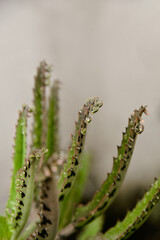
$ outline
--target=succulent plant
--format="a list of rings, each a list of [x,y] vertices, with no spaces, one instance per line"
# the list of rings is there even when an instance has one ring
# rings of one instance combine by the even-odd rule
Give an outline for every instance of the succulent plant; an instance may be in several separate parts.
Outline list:
[[[118,192],[125,177],[133,152],[137,136],[142,133],[144,129],[142,118],[143,113],[147,114],[146,106],[142,106],[137,110],[135,110],[129,119],[125,132],[123,133],[121,145],[117,149],[117,157],[113,158],[113,167],[107,178],[92,198],[87,204],[79,205],[89,170],[90,162],[90,156],[89,152],[83,153],[84,144],[87,132],[87,126],[91,121],[94,114],[102,107],[103,103],[98,97],[94,97],[87,100],[78,113],[78,119],[75,123],[75,130],[73,135],[71,135],[71,143],[68,152],[60,151],[58,130],[59,128],[59,113],[58,100],[59,82],[56,80],[50,90],[49,98],[46,97],[46,88],[49,84],[51,76],[51,67],[43,61],[38,68],[35,80],[33,108],[24,105],[20,111],[16,129],[13,162],[13,170],[12,174],[10,192],[4,215],[0,217],[0,240],[24,240],[31,239],[40,240],[44,239],[49,240],[53,240],[70,239],[71,235],[75,234],[75,239],[81,240],[90,239],[94,240],[99,239],[118,240],[123,239],[127,239],[143,224],[159,201],[160,193],[160,179],[156,179],[141,201],[139,201],[133,210],[127,213],[123,221],[119,222],[109,230],[101,232],[104,220],[103,215],[114,199]],[[29,155],[27,153],[27,123],[28,117],[33,113],[32,142]],[[31,217],[33,212],[36,212],[36,217]]]

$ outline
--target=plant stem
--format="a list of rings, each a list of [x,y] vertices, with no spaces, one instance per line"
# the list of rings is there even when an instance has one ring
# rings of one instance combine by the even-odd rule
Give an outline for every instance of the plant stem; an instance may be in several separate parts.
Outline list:
[[[19,240],[23,240],[28,238],[35,230],[37,226],[37,223],[41,221],[39,219],[31,223],[21,235],[18,239]]]
[[[76,232],[76,229],[73,223],[71,223],[68,225],[59,232],[56,237],[55,240],[61,240],[66,238]]]

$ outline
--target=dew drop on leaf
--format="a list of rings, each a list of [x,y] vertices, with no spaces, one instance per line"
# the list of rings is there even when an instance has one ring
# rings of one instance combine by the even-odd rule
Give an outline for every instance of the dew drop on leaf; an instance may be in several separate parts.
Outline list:
[[[86,133],[86,128],[81,128],[81,134],[85,135]]]
[[[99,107],[95,107],[97,106],[91,108],[91,112],[94,114],[95,113],[99,110]]]
[[[97,105],[100,109],[103,105],[103,101],[99,100],[97,103]]]
[[[91,116],[87,116],[85,119],[85,123],[88,124],[92,121],[92,120]]]

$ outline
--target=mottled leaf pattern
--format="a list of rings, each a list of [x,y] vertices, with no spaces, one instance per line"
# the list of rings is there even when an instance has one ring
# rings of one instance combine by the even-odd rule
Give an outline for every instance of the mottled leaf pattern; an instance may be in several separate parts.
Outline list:
[[[149,190],[150,191],[147,191],[142,200],[138,202],[135,208],[127,214],[125,218],[122,222],[118,222],[115,227],[112,228],[107,232],[103,235],[109,240],[124,240],[129,238],[144,222],[149,216],[151,213],[152,209],[156,206],[159,201],[160,197],[160,178],[158,181],[156,178],[154,183]]]
[[[88,175],[90,164],[90,159],[91,157],[89,153],[83,153],[80,160],[80,168],[74,183],[72,188],[71,190],[64,200],[61,206],[61,213],[59,225],[59,229],[60,229],[64,227],[71,222],[72,216],[75,210],[76,205],[79,203],[82,196],[84,190],[84,186],[86,182],[86,179]]]
[[[39,161],[41,157],[45,154],[46,150],[42,149],[41,151],[37,151],[32,154],[30,154],[28,158],[25,160],[25,164],[19,171],[16,178],[17,178],[16,191],[17,189],[16,200],[17,202],[14,215],[13,216],[10,221],[11,221],[11,225],[13,230],[13,234],[11,240],[16,240],[23,229],[27,221],[30,211],[31,205],[33,200],[34,188],[35,174],[36,176],[37,166]]]
[[[55,180],[51,172],[50,171],[50,176],[47,177],[40,185],[40,203],[39,201],[40,209],[39,215],[40,217],[40,221],[35,231],[31,236],[31,239],[35,239],[40,240],[44,239],[49,240],[53,240],[56,234],[58,226],[59,216],[59,206],[57,193]]]
[[[89,99],[83,106],[79,112],[78,117],[78,122],[75,122],[75,132],[73,136],[72,134],[72,142],[70,148],[69,147],[68,160],[66,164],[65,164],[59,180],[58,185],[59,201],[63,201],[64,198],[68,193],[74,182],[80,165],[79,164],[79,160],[81,153],[83,149],[86,133],[87,129],[87,125],[91,122],[91,118],[90,114],[93,113],[97,112],[102,105],[103,105],[101,101],[100,101],[98,97],[94,97],[96,98]]]
[[[35,86],[33,91],[34,95],[34,109],[33,114],[34,118],[32,134],[32,150],[34,150],[45,146],[46,134],[46,105],[45,92],[45,88],[48,84],[49,78],[50,80],[51,67],[48,65],[47,65],[45,61],[44,61],[40,63],[40,65],[37,70],[37,74],[35,77]]]
[[[116,158],[114,158],[113,166],[112,171],[108,176],[107,180],[103,183],[99,191],[94,195],[92,200],[88,204],[84,206],[82,205],[77,208],[76,213],[74,218],[75,226],[78,227],[82,226],[91,221],[96,217],[106,210],[113,200],[115,196],[118,191],[117,191],[122,183],[128,168],[132,155],[137,135],[138,134],[140,134],[143,130],[143,126],[141,121],[141,117],[144,111],[146,113],[146,107],[141,106],[139,110],[135,110],[134,112],[129,119],[128,126],[123,134],[123,138],[122,141],[121,146],[118,146],[118,153]]]
[[[27,148],[26,144],[27,133],[26,135],[27,123],[27,117],[30,111],[31,111],[29,107],[25,106],[23,106],[23,110],[21,112],[20,110],[18,122],[16,128],[15,143],[14,147],[13,164],[13,168],[11,182],[9,197],[8,202],[6,208],[6,212],[9,218],[10,216],[11,218],[11,213],[12,215],[15,210],[16,196],[16,175],[19,169],[22,168],[23,165],[25,160],[26,154],[26,148]]]

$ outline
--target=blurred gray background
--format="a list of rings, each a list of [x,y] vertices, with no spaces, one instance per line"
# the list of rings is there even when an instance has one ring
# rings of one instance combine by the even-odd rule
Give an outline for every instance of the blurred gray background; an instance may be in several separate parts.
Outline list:
[[[147,185],[152,182],[154,176],[160,176],[160,143],[159,139],[160,131],[160,0],[153,0],[71,0],[33,0],[24,1],[16,0],[12,1],[0,0],[0,110],[1,114],[0,135],[0,175],[1,179],[0,186],[0,212],[3,212],[8,194],[12,166],[13,142],[13,137],[15,133],[15,125],[18,115],[18,111],[23,103],[32,104],[33,77],[40,61],[44,59],[49,63],[54,65],[54,71],[53,78],[59,78],[62,82],[60,94],[60,121],[61,149],[67,149],[70,139],[70,134],[73,130],[78,110],[88,97],[99,96],[104,100],[104,107],[95,115],[92,123],[89,127],[86,144],[92,153],[93,158],[92,173],[92,182],[96,189],[105,178],[107,173],[112,167],[112,157],[117,155],[116,145],[121,143],[122,134],[128,122],[129,115],[142,104],[148,105],[149,117],[144,117],[145,130],[143,134],[139,136],[132,161],[126,179],[123,189],[127,189],[130,184]]]

